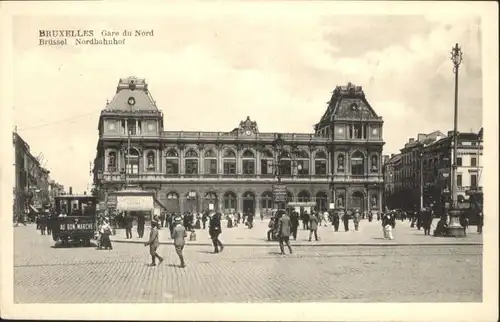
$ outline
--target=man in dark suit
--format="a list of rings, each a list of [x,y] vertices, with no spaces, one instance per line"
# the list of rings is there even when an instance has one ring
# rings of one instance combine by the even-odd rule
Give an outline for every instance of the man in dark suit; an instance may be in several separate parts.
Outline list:
[[[299,216],[297,212],[292,210],[290,218],[291,222],[291,233],[295,241],[297,238],[297,234],[299,223]]]
[[[128,239],[132,238],[132,237],[133,218],[129,212],[126,212],[124,218],[125,227],[126,233],[126,238]]]
[[[284,244],[286,244],[289,250],[290,254],[292,254],[292,249],[289,242],[289,238],[291,234],[291,220],[287,213],[285,212],[284,212],[278,222],[278,234],[279,242],[281,253],[281,255],[285,255],[284,246]]]
[[[145,217],[143,214],[139,214],[137,218],[137,230],[138,236],[139,238],[143,238],[145,226]],[[159,229],[159,226],[158,227]]]
[[[421,215],[422,225],[424,229],[424,234],[426,235],[430,235],[430,231],[432,223],[433,218],[432,215],[430,208],[424,208]]]
[[[209,222],[209,234],[212,240],[214,248],[214,253],[218,253],[223,251],[224,247],[222,243],[219,239],[219,235],[221,234],[221,213],[217,212],[217,213],[213,214]]]
[[[159,223],[155,221],[152,221],[151,225],[152,229],[150,233],[150,236],[149,241],[144,244],[146,246],[150,246],[150,253],[152,261],[150,265],[151,266],[156,266],[156,259],[158,259],[160,264],[164,259],[159,254],[158,256],[157,250],[160,244],[158,227]]]

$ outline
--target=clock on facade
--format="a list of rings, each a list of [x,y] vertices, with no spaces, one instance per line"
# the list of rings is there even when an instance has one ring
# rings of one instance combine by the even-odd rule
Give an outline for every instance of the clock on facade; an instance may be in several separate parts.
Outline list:
[[[131,106],[135,105],[135,99],[132,97],[131,96],[128,100],[128,104]]]
[[[244,133],[248,136],[249,136],[253,133],[249,130],[248,130]]]
[[[148,129],[149,131],[153,131],[155,128],[155,124],[151,123],[148,124]]]
[[[339,133],[343,133],[344,129],[343,128],[339,128],[338,131]]]
[[[110,130],[114,130],[115,128],[115,124],[113,123],[108,123],[108,129]]]
[[[377,128],[372,128],[372,134],[375,135],[376,135],[378,131]]]

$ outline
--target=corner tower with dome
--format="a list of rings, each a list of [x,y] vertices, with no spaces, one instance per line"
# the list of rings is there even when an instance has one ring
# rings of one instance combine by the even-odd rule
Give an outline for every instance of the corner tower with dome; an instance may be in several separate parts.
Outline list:
[[[156,194],[156,199],[170,212],[200,212],[211,207],[222,212],[253,212],[257,215],[270,213],[273,208],[272,185],[276,183],[275,168],[278,153],[272,143],[278,138],[278,132],[260,132],[257,122],[248,116],[237,123],[237,128],[228,124],[228,131],[213,132],[199,131],[163,130],[163,112],[159,110],[144,78],[128,77],[119,80],[115,96],[101,112],[98,127],[99,136],[94,164],[94,182],[103,201],[108,202],[107,196],[111,193],[122,189],[126,182]],[[287,202],[298,204],[315,204],[319,211],[327,210],[330,204],[342,202],[345,207],[358,207],[362,210],[381,210],[383,183],[380,160],[383,143],[382,138],[382,121],[367,102],[360,87],[349,85],[345,87],[337,87],[327,110],[317,125],[315,133],[281,133],[284,145],[280,155],[282,162],[282,183],[286,185]]]

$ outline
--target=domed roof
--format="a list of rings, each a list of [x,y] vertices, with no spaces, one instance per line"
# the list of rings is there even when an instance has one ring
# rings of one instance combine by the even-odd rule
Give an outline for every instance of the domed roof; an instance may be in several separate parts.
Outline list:
[[[138,111],[158,111],[156,104],[148,90],[148,86],[145,79],[141,79],[132,76],[127,78],[121,78],[118,84],[116,93],[112,100],[109,102],[104,110],[109,112],[116,111],[124,112],[131,111],[131,112]]]

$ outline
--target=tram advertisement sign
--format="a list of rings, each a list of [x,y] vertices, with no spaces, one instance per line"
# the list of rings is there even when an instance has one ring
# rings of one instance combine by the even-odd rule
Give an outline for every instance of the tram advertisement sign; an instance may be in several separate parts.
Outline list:
[[[287,194],[286,185],[276,184],[274,185],[273,186],[273,193],[275,201],[285,201],[286,199]]]

